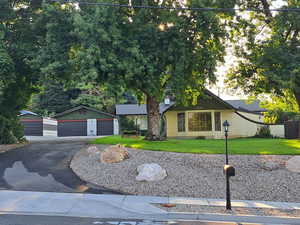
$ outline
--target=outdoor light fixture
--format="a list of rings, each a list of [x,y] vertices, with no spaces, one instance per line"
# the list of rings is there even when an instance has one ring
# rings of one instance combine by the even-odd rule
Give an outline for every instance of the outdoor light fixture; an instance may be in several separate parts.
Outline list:
[[[228,164],[228,147],[227,142],[228,136],[229,126],[230,126],[227,120],[225,120],[223,124],[225,134],[225,138],[226,148],[225,146],[226,152],[226,164]]]
[[[235,168],[232,166],[228,164],[228,146],[227,141],[228,137],[229,127],[230,126],[227,120],[225,120],[223,124],[225,135],[225,142],[226,158],[225,163],[226,161],[223,171],[226,177],[226,210],[231,210],[230,190],[230,186],[229,179],[231,176],[235,176]]]

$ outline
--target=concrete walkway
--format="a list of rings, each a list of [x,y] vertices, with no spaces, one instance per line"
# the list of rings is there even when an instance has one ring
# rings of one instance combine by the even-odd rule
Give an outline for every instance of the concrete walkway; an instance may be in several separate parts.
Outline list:
[[[254,216],[236,216],[221,214],[201,214],[178,212],[168,212],[151,205],[151,203],[168,203],[213,206],[221,206],[225,205],[224,200],[214,199],[198,199],[186,198],[164,197],[138,196],[118,195],[104,195],[84,194],[37,192],[10,191],[2,190],[0,193],[0,214],[40,215],[56,216],[87,217],[112,219],[116,218],[129,219],[134,219],[169,220],[173,219],[226,221],[255,223],[276,224],[300,224],[300,218],[280,217]],[[276,202],[254,201],[232,201],[233,206],[268,208],[293,209],[300,209],[300,203],[286,203]]]

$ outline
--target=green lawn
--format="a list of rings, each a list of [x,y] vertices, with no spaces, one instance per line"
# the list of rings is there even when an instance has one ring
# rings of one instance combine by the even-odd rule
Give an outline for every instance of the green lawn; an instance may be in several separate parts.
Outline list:
[[[91,142],[93,144],[122,144],[128,147],[140,149],[162,151],[179,152],[188,153],[224,154],[225,144],[225,140],[216,140],[210,139],[204,140],[198,139],[200,140],[190,139],[186,140],[178,139],[168,139],[167,141],[155,142],[146,141],[141,138],[139,139],[123,138],[120,136],[111,136],[107,137],[96,139]],[[228,140],[228,146],[230,154],[263,154],[286,155],[300,155],[300,140],[274,139],[252,138],[241,138],[239,139],[232,139]]]

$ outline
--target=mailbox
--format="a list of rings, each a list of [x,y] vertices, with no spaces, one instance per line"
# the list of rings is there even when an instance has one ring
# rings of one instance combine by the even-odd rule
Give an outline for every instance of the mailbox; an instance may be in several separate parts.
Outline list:
[[[232,176],[235,176],[235,168],[233,166],[229,165],[225,165],[224,167],[224,171],[223,169],[224,174],[230,176],[228,177]]]

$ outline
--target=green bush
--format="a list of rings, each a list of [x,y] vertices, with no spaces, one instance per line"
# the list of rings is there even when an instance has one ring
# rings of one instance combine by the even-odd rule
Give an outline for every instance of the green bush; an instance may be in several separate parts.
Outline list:
[[[138,135],[138,131],[134,130],[124,130],[122,133],[125,135]]]
[[[269,126],[262,126],[262,128],[261,126],[254,137],[261,138],[272,138],[273,136],[271,134]]]
[[[147,130],[140,130],[140,135],[142,136],[146,136],[147,134]]]
[[[124,133],[124,131],[129,131],[133,130],[134,131],[138,130],[136,125],[135,125],[134,121],[129,119],[124,116],[121,116],[119,122],[120,120],[120,125],[122,133]]]
[[[23,135],[24,136],[23,130],[23,126],[20,123],[18,119],[10,118],[6,118],[2,116],[0,116],[0,144],[12,144],[24,141]]]

